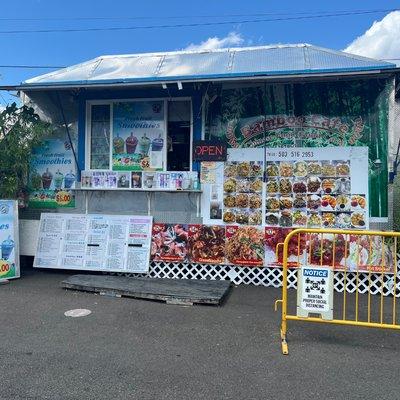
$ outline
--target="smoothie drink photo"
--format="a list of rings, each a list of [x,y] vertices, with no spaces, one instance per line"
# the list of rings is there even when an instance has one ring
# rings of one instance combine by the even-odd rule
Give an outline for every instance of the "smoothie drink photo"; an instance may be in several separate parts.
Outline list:
[[[151,143],[151,140],[144,134],[141,138],[139,142],[139,151],[143,156],[147,156],[148,155]]]
[[[66,174],[64,181],[64,187],[67,189],[73,188],[72,187],[75,181],[75,175],[74,175],[71,170],[70,172]]]
[[[114,153],[116,154],[120,154],[124,153],[124,143],[125,145],[123,138],[121,138],[117,133],[117,136],[113,139],[113,143]]]
[[[51,185],[53,177],[53,176],[50,171],[49,173],[48,167],[45,172],[42,175],[42,183],[43,189],[49,189]]]
[[[55,174],[54,181],[55,189],[61,189],[64,178],[64,176],[58,169],[57,172]]]
[[[14,247],[14,242],[9,235],[8,239],[6,239],[2,242],[1,247],[1,257],[2,259],[7,261],[9,258],[11,254]]]
[[[153,139],[152,144],[152,151],[161,151],[163,149],[163,145],[164,141],[160,134],[158,138]]]
[[[125,142],[126,144],[126,153],[130,154],[134,154],[135,153],[138,142],[138,141],[137,137],[133,135],[133,131],[128,137]]]

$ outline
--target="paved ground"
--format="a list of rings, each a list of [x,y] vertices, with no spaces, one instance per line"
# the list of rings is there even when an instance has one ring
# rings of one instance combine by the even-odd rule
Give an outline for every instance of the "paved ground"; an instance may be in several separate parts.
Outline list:
[[[234,288],[223,307],[200,306],[183,307],[154,302],[129,299],[117,299],[86,293],[66,291],[59,288],[59,283],[67,274],[34,271],[28,270],[22,279],[0,286],[0,399],[192,399],[275,399],[400,399],[399,371],[400,361],[400,347],[399,334],[395,332],[294,323],[290,325],[289,347],[290,355],[285,357],[280,354],[279,328],[279,315],[273,312],[273,300],[281,294],[277,289],[245,286]],[[87,308],[93,311],[90,316],[79,318],[66,318],[63,312],[76,308]]]

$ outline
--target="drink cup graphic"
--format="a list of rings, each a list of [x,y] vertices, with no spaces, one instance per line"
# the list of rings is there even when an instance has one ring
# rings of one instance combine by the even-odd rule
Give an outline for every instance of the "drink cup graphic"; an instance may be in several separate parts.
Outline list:
[[[124,141],[117,133],[117,136],[113,139],[113,143],[114,153],[116,154],[120,154],[124,153]]]
[[[49,189],[51,185],[53,177],[53,175],[49,171],[47,168],[46,170],[42,175],[42,183],[43,189]]]
[[[147,156],[150,148],[151,142],[151,140],[144,134],[141,138],[139,142],[139,151],[143,156]]]
[[[2,257],[3,260],[8,260],[11,254],[14,247],[14,242],[9,235],[8,239],[4,240],[1,245],[1,249]]]
[[[64,181],[64,185],[66,189],[70,189],[75,181],[75,175],[74,175],[71,170],[70,172],[66,174]]]
[[[162,150],[164,141],[160,134],[158,138],[153,139],[152,144],[152,151],[160,151]]]
[[[133,154],[135,153],[138,142],[138,141],[137,137],[132,134],[134,133],[131,133],[129,137],[126,140],[126,152],[129,154]]]
[[[55,189],[61,189],[64,178],[64,176],[58,169],[57,172],[55,174],[54,181]]]
[[[150,174],[149,173],[146,177],[145,182],[146,187],[148,188],[152,188],[154,183],[154,175]]]
[[[141,186],[141,176],[137,173],[133,173],[132,176],[132,187],[135,188],[140,188]]]

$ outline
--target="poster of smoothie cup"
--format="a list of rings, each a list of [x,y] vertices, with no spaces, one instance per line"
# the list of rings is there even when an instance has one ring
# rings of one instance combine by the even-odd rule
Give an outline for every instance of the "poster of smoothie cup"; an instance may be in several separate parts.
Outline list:
[[[0,200],[0,281],[16,278],[20,277],[19,262],[18,239],[19,236],[18,231],[18,210],[16,201],[6,200]]]
[[[71,146],[68,140],[56,139],[49,139],[43,141],[42,145],[34,150],[31,160],[30,167],[30,180],[29,184],[30,190],[28,206],[34,208],[75,207],[75,199],[72,190],[75,186],[76,176],[75,162]]]
[[[114,103],[113,108],[113,157],[112,166],[113,170],[126,171],[162,170],[165,163],[165,110],[164,101],[140,101],[118,102]]]

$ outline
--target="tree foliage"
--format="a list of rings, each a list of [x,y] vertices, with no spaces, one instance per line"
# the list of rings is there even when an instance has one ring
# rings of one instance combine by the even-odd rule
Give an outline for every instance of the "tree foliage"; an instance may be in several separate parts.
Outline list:
[[[50,133],[50,124],[42,121],[32,108],[26,106],[18,107],[14,102],[0,113],[0,198],[17,198],[18,194],[21,190],[26,191],[28,179],[30,158],[34,147],[40,145],[42,138]]]

